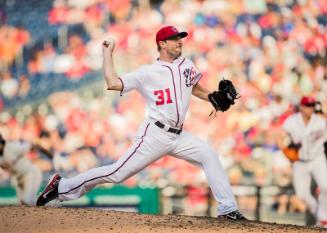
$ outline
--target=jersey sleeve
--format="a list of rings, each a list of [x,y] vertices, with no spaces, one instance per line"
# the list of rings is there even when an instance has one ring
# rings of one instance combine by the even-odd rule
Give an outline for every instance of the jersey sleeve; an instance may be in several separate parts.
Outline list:
[[[196,85],[200,80],[202,78],[202,74],[197,68],[194,63],[190,60],[188,61],[191,63],[192,71],[193,73],[191,82],[192,86]]]
[[[193,85],[195,85],[199,82],[202,77],[202,74],[194,65],[196,73],[193,79]]]
[[[19,159],[21,157],[31,149],[31,144],[27,142],[17,141],[9,141],[11,142],[7,142],[6,145],[4,157],[5,161],[12,163]]]
[[[145,73],[141,68],[137,70],[132,72],[127,73],[119,77],[122,83],[122,89],[120,95],[122,95],[132,90],[136,90],[139,89],[140,85],[141,81],[140,83],[141,78],[145,75]]]

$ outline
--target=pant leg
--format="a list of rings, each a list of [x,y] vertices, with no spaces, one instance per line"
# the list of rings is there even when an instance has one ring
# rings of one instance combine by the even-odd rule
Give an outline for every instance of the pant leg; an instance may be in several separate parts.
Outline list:
[[[316,215],[317,207],[317,202],[313,195],[311,193],[311,187],[310,189],[311,181],[311,177],[310,170],[308,166],[308,163],[304,162],[294,162],[293,167],[293,184],[295,191],[296,194],[300,199],[304,201],[312,214]]]
[[[24,184],[22,192],[22,200],[25,204],[30,205],[35,205],[37,196],[42,180],[42,173],[39,168],[33,165],[30,167],[30,171],[24,175]]]
[[[175,147],[172,152],[172,156],[185,160],[194,164],[198,166],[204,170],[206,176],[214,197],[219,204],[218,209],[219,215],[225,214],[235,210],[238,208],[228,179],[226,175],[223,167],[219,159],[218,155],[207,143],[187,132],[184,130],[176,142]]]
[[[78,198],[99,184],[108,183],[119,183],[133,175],[164,155],[167,151],[167,145],[161,134],[157,130],[159,128],[151,123],[148,123],[141,126],[134,142],[132,146],[126,151],[124,155],[113,164],[92,169],[71,178],[62,178],[59,184],[58,190],[59,192],[59,199],[63,201],[76,199]]]
[[[319,188],[319,193],[317,207],[318,208],[317,213],[317,217],[318,221],[326,221],[327,219],[327,163],[325,155],[322,154],[322,155],[317,158],[317,159],[313,161],[311,169],[312,169],[313,178],[314,178]]]
[[[20,183],[17,181],[21,179],[23,178],[18,179],[18,176],[16,175],[12,175],[11,178],[11,184],[15,189],[17,201],[18,204],[22,204],[23,198],[23,186],[18,184]]]

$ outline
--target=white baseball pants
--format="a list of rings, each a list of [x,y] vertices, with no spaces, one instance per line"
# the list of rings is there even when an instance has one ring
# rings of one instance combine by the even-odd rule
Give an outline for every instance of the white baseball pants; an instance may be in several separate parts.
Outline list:
[[[327,163],[325,155],[321,154],[313,160],[309,162],[304,162],[298,161],[293,164],[293,182],[296,195],[306,203],[311,213],[317,216],[317,221],[326,221],[327,219]],[[318,201],[311,193],[311,176],[315,180],[319,188],[319,192]]]
[[[14,175],[13,180],[14,178],[14,186],[16,190],[16,194],[19,202],[21,203],[19,204],[24,204],[34,206],[36,203],[37,195],[39,191],[42,181],[42,177],[43,177],[42,173],[39,168],[34,165],[30,166],[29,171],[22,175]]]
[[[59,184],[59,199],[62,201],[77,199],[78,198],[99,184],[108,183],[119,183],[130,177],[155,161],[167,154],[169,154],[177,158],[183,159],[202,168],[204,171],[214,196],[218,203],[218,211],[220,215],[228,213],[237,209],[237,205],[227,177],[216,152],[206,143],[188,132],[184,131],[179,135],[165,131],[149,121],[145,121],[139,128],[133,144],[118,161],[113,164],[92,169],[71,178],[62,178]]]

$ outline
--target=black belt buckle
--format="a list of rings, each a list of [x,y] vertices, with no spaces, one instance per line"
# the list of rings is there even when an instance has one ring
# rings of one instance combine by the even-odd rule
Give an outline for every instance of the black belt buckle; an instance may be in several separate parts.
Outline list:
[[[180,134],[182,130],[180,129],[170,128],[169,127],[168,132],[174,133],[179,135]]]
[[[177,134],[179,135],[182,131],[182,129],[177,129],[169,127],[167,131],[173,133]],[[158,121],[156,121],[155,124],[156,125],[160,128],[163,128],[161,129],[165,128],[165,125],[162,123]]]

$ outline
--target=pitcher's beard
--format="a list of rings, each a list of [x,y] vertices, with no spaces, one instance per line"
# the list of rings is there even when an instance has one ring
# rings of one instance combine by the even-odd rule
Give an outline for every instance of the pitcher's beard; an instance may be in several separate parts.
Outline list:
[[[182,55],[182,51],[181,50],[178,52],[169,52],[169,54],[172,58],[176,59]]]

